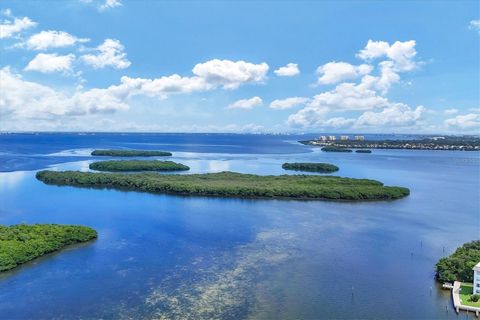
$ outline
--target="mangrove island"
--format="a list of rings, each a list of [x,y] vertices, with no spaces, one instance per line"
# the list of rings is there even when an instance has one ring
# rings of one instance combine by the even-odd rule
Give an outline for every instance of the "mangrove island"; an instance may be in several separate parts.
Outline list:
[[[345,147],[331,146],[326,146],[321,148],[321,150],[325,152],[352,152],[352,150]]]
[[[69,245],[88,241],[97,238],[97,232],[93,229],[88,227],[71,225],[43,224],[25,225],[27,224],[20,224],[9,226],[0,226],[0,272],[12,269],[22,264],[41,256],[61,249]]]
[[[297,175],[264,176],[231,172],[179,175],[167,175],[156,173],[137,173],[133,174],[117,173],[99,173],[72,171],[50,171],[46,170],[37,172],[36,178],[47,184],[83,187],[109,188],[156,193],[164,193],[186,195],[227,197],[250,198],[275,198],[360,201],[377,200],[387,200],[398,199],[409,195],[409,188],[386,186],[376,180],[347,178],[331,176]]]
[[[110,171],[114,172],[127,171],[183,171],[191,169],[188,166],[178,163],[171,161],[149,160],[112,160],[110,161],[106,161],[94,162],[89,165],[89,169],[100,171]]]
[[[359,149],[354,152],[358,153],[372,153],[372,151],[368,149]]]
[[[95,150],[91,152],[92,157],[93,156],[101,156],[124,157],[133,157],[137,156],[139,157],[162,156],[172,156],[171,152],[160,151],[138,150]]]
[[[282,166],[283,169],[288,170],[303,171],[310,172],[331,173],[339,170],[340,169],[336,166],[331,164],[325,163],[284,163]]]

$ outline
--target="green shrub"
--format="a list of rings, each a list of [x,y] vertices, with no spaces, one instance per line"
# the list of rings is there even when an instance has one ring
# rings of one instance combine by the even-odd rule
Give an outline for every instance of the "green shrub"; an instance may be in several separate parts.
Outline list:
[[[173,153],[163,151],[159,151],[139,150],[95,150],[91,152],[92,157],[93,156],[104,156],[127,157],[133,157],[137,156],[141,157],[156,156],[171,156],[172,154]]]
[[[367,149],[359,149],[354,152],[358,153],[372,153],[372,151]]]
[[[480,240],[476,240],[465,244],[457,249],[453,254],[448,257],[439,259],[436,265],[436,278],[441,282],[451,282],[456,281],[469,282],[473,282],[473,272],[472,268],[480,261]]]
[[[181,175],[167,175],[155,173],[140,173],[134,174],[112,173],[99,173],[72,171],[39,171],[35,177],[47,184],[62,185],[69,185],[81,187],[98,187],[124,189],[157,193],[167,193],[193,195],[250,198],[284,198],[309,199],[356,200],[386,200],[402,198],[409,194],[409,189],[400,187],[387,187],[375,180],[345,178],[332,176],[300,175],[263,176],[230,172]]]
[[[90,169],[100,171],[176,171],[189,170],[190,168],[185,165],[171,161],[147,160],[114,160],[110,161],[103,161],[91,163],[89,166]]]
[[[321,150],[325,152],[352,152],[352,150],[345,147],[335,146],[326,146],[321,148]]]
[[[329,173],[334,172],[339,170],[340,169],[336,166],[331,164],[323,163],[284,163],[282,166],[283,169],[288,170],[304,171],[311,172]]]
[[[56,251],[68,245],[88,241],[97,237],[97,232],[89,227],[69,225],[43,224],[27,225],[22,224],[10,226],[0,226],[0,272],[8,270],[48,253]]]

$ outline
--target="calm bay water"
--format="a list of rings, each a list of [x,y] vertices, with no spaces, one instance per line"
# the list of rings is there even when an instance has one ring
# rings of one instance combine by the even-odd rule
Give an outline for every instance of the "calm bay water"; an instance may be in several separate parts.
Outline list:
[[[480,161],[478,153],[437,151],[375,150],[371,154],[324,153],[294,142],[307,137],[290,136],[173,134],[169,135],[109,134],[86,135],[70,134],[40,134],[36,135],[0,135],[0,199],[0,224],[33,223],[63,223],[89,225],[99,232],[98,240],[40,259],[0,276],[0,319],[78,318],[167,319],[171,318],[270,319],[390,318],[399,319],[457,319],[448,292],[441,290],[434,280],[434,263],[465,242],[480,238]],[[280,165],[287,161],[316,161],[334,163],[342,169],[335,175],[377,179],[388,185],[407,186],[411,191],[411,196],[397,201],[358,203],[312,201],[249,200],[172,196],[120,191],[49,186],[35,180],[35,172],[46,167],[56,170],[88,170],[88,164],[95,159],[88,155],[93,148],[122,148],[170,150],[174,152],[172,160],[188,164],[193,172],[232,171],[261,174],[285,174]]]

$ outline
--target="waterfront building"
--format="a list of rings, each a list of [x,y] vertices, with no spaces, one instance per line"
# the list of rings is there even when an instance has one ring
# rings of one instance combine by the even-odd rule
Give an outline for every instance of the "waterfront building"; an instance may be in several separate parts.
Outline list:
[[[363,136],[358,135],[360,136],[355,136],[355,140],[362,141],[366,140],[364,139],[366,138],[362,135]]]
[[[330,136],[329,135],[328,140],[333,141],[337,140],[336,139],[336,136]]]
[[[327,136],[320,136],[319,139],[321,141],[327,141],[328,140]]]
[[[473,267],[474,274],[473,283],[473,293],[476,294],[480,294],[480,262]]]
[[[349,136],[343,135],[341,137],[340,135],[340,140],[346,141],[344,140],[349,140]]]

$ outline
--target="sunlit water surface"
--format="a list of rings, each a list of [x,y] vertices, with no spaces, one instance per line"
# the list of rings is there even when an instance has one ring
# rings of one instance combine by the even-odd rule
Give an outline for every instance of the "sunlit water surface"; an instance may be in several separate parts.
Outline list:
[[[98,240],[44,257],[0,276],[0,319],[78,318],[163,319],[296,319],[341,318],[456,319],[448,291],[443,291],[434,280],[434,263],[465,242],[480,238],[480,162],[478,153],[437,151],[374,150],[372,154],[326,153],[295,143],[296,137],[224,135],[159,135],[143,137],[136,135],[106,135],[83,137],[50,134],[37,136],[0,136],[0,161],[4,159],[0,175],[0,224],[33,223],[59,223],[88,225],[99,231]],[[96,159],[89,156],[92,148],[109,147],[174,150],[172,160],[189,165],[192,173],[231,171],[260,174],[292,174],[281,169],[281,163],[289,161],[315,161],[332,163],[342,168],[334,175],[377,179],[389,185],[410,187],[411,196],[397,201],[356,203],[315,201],[251,200],[172,196],[110,190],[50,186],[35,180],[35,170],[47,168],[55,170],[88,170],[88,164]]]

